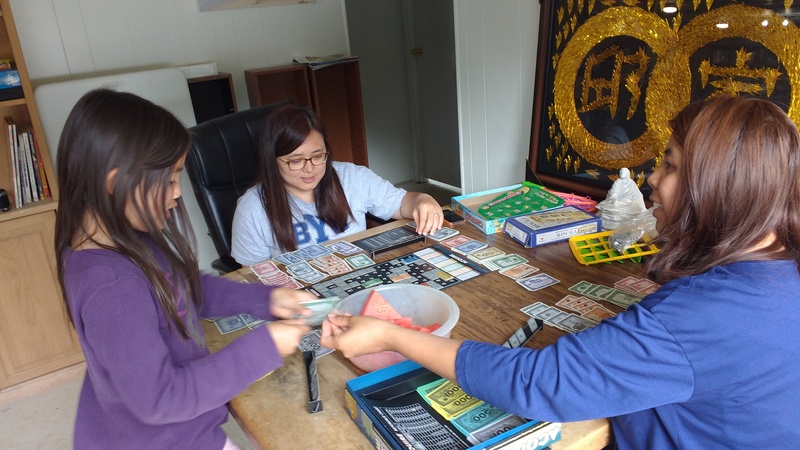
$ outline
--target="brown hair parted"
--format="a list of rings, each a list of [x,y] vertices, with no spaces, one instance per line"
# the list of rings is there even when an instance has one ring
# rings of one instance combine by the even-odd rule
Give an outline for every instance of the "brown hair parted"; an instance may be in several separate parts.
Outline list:
[[[307,108],[296,104],[289,104],[279,107],[268,114],[261,134],[260,151],[258,157],[258,178],[260,198],[277,244],[285,251],[293,251],[297,249],[292,220],[292,209],[288,192],[285,188],[278,166],[278,157],[287,155],[295,151],[314,130],[322,135],[329,156],[327,160],[325,173],[314,190],[316,208],[320,218],[336,232],[341,234],[346,229],[350,218],[354,218],[338,176],[332,166],[331,149],[324,126],[316,115]]]
[[[174,324],[184,338],[188,338],[187,331],[177,313],[178,299],[182,292],[200,310],[202,297],[198,264],[193,250],[194,236],[181,198],[162,228],[154,214],[140,199],[153,199],[155,211],[166,211],[165,197],[174,165],[188,152],[191,137],[185,127],[167,110],[133,94],[103,89],[87,92],[73,108],[67,119],[59,141],[57,153],[57,170],[60,195],[55,234],[55,244],[59,281],[65,296],[64,268],[72,247],[88,240],[97,246],[123,254],[140,268],[151,283],[168,322]],[[142,232],[135,229],[126,217],[125,210],[127,204],[134,205],[146,228],[146,234],[152,244],[145,243]],[[92,236],[96,230],[87,229],[87,223],[97,223],[112,244],[97,242]],[[169,268],[161,267],[152,250],[152,245],[166,256]],[[117,169],[112,193],[107,187],[107,175]],[[166,271],[171,272],[171,279],[167,279]]]
[[[748,260],[800,259],[800,137],[796,126],[782,109],[769,101],[753,98],[719,96],[685,107],[670,123],[673,141],[680,147],[683,157],[675,200],[678,209],[669,217],[658,238],[663,250],[648,262],[647,271],[659,281],[665,282],[678,277],[702,273],[716,266]]]

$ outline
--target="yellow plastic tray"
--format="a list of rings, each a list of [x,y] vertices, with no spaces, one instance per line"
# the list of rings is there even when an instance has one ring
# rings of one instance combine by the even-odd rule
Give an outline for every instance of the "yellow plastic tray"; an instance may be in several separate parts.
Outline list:
[[[602,232],[569,237],[569,245],[572,252],[579,263],[586,265],[615,261],[621,261],[629,259],[635,262],[641,262],[641,257],[647,255],[658,253],[660,249],[646,240],[638,242],[632,245],[621,254],[608,243],[608,238],[611,234],[611,231]]]

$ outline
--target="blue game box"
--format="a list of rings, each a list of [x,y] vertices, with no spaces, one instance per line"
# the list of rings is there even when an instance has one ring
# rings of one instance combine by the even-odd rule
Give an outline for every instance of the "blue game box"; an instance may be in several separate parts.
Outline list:
[[[426,449],[515,450],[519,449],[534,450],[543,449],[561,439],[561,423],[523,419],[500,411],[498,418],[509,417],[515,420],[500,419],[507,423],[520,423],[514,427],[494,426],[490,431],[485,428],[467,436],[454,422],[470,413],[472,409],[466,411],[460,416],[453,417],[451,422],[437,412],[417,391],[418,387],[436,383],[441,377],[411,361],[405,361],[350,380],[346,383],[345,403],[350,416],[374,446],[379,449],[408,450]]]
[[[527,248],[568,240],[572,236],[594,233],[601,231],[601,219],[597,216],[572,206],[566,206],[560,208],[542,211],[507,219],[504,224],[503,232],[522,245]]]

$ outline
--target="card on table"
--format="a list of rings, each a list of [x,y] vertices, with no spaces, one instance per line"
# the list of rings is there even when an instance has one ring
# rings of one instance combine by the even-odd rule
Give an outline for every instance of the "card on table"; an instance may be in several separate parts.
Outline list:
[[[216,326],[221,334],[226,334],[246,327],[246,323],[241,316],[237,315],[233,316],[215,319],[214,322]]]
[[[526,278],[534,273],[539,271],[539,269],[526,263],[523,263],[518,265],[508,268],[500,270],[499,273],[503,275],[513,279]]]
[[[345,241],[339,241],[328,244],[323,244],[328,248],[333,251],[341,254],[345,256],[349,256],[363,251],[363,249]]]
[[[314,244],[300,249],[295,252],[305,260],[312,259],[322,256],[331,254],[332,252],[330,249],[322,245]]]
[[[535,275],[525,278],[517,279],[516,282],[525,288],[530,291],[536,291],[555,284],[559,283],[560,281],[549,275],[545,273],[540,273],[542,274]]]
[[[363,254],[358,254],[353,256],[347,257],[345,259],[346,262],[355,269],[357,269],[370,266],[375,264],[375,262],[367,256]]]
[[[485,248],[488,244],[475,240],[468,242],[454,246],[452,249],[457,252],[466,255],[478,250]]]
[[[458,245],[466,243],[472,241],[472,239],[468,237],[464,236],[457,236],[444,240],[439,243],[447,247],[452,248]]]
[[[430,238],[436,241],[441,241],[457,235],[458,235],[460,231],[450,228],[443,227],[428,236]]]
[[[517,254],[506,254],[500,256],[489,259],[487,262],[495,265],[501,270],[510,268],[520,264],[526,263],[529,261]]]
[[[272,257],[274,260],[279,262],[287,266],[291,264],[298,263],[306,260],[295,252],[287,252],[280,255]]]

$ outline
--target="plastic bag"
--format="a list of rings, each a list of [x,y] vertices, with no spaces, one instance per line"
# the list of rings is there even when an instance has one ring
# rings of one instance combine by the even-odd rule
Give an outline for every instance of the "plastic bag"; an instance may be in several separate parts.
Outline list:
[[[638,241],[643,238],[650,240],[654,239],[658,234],[655,227],[656,221],[652,214],[653,207],[638,214],[629,222],[614,229],[609,237],[608,241],[611,246],[620,253],[624,253],[627,248]]]
[[[628,223],[638,215],[646,210],[643,196],[635,181],[630,178],[630,174],[628,168],[622,168],[619,172],[619,178],[615,180],[612,186],[609,190],[605,199],[597,204],[598,214],[602,220],[602,226],[604,230],[613,230],[622,225]]]

